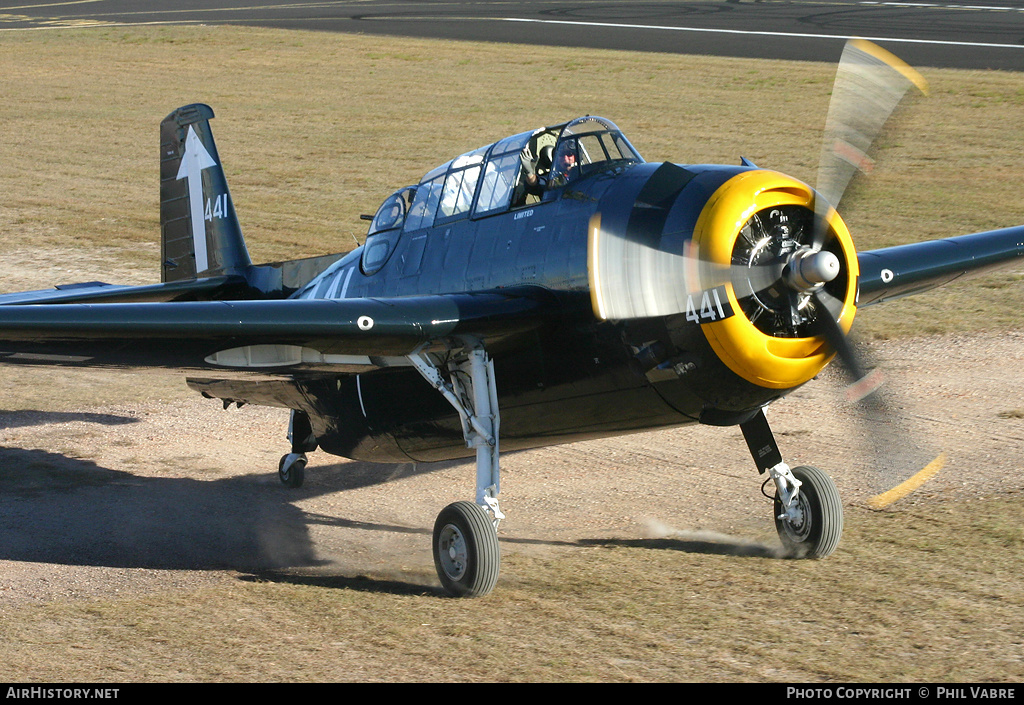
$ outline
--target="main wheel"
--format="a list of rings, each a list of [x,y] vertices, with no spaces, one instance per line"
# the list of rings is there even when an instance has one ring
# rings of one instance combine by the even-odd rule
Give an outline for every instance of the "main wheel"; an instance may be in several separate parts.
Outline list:
[[[500,550],[496,530],[491,516],[479,505],[465,500],[448,505],[440,512],[435,522],[433,533],[433,553],[436,570],[441,583],[450,594],[459,597],[476,597],[489,593],[496,586],[500,564]]]
[[[284,485],[290,488],[297,488],[302,486],[304,479],[304,471],[307,461],[303,455],[291,453],[283,456],[279,463],[279,478]]]
[[[808,465],[792,469],[793,476],[802,483],[796,501],[796,517],[780,519],[784,507],[777,492],[774,501],[775,521],[778,534],[789,557],[816,559],[830,555],[838,545],[843,531],[843,510],[838,490],[829,476],[817,468]]]

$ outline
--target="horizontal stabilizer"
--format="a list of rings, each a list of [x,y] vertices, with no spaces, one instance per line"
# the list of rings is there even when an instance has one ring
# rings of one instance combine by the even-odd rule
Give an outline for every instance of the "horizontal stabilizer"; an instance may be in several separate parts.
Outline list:
[[[246,298],[251,291],[249,283],[241,277],[220,277],[184,280],[159,284],[134,286],[116,285],[98,282],[57,286],[50,289],[0,294],[0,305],[35,304],[105,303],[151,302],[186,300],[210,300],[228,298]]]

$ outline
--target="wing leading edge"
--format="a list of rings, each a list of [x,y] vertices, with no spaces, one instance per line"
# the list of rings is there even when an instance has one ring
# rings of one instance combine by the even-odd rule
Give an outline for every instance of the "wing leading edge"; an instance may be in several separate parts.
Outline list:
[[[903,296],[914,294],[969,276],[987,273],[993,270],[1024,263],[1024,225],[1009,228],[862,252],[858,255],[860,270],[860,292],[859,305],[864,306]]]
[[[151,367],[202,371],[240,369],[288,372],[327,368],[337,371],[350,371],[388,365],[388,358],[398,358],[466,336],[484,340],[489,347],[513,344],[515,337],[554,319],[562,309],[546,291],[533,287],[514,290],[380,299],[347,299],[215,301],[145,303],[65,304],[0,306],[0,364],[44,364],[126,368]]]

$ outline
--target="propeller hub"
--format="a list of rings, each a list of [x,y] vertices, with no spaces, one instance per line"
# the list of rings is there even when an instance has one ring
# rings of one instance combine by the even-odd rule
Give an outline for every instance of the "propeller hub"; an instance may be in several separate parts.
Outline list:
[[[795,290],[802,292],[810,292],[835,279],[841,271],[841,265],[838,257],[831,252],[823,250],[802,249],[793,253],[789,260],[783,274],[786,283]]]

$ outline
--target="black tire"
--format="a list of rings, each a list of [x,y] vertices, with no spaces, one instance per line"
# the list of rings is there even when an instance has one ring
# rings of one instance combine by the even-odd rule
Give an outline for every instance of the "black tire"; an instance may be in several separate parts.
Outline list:
[[[286,487],[293,488],[297,488],[301,487],[304,481],[304,472],[307,462],[305,458],[299,457],[286,467],[286,463],[290,454],[282,457],[279,463],[279,478]]]
[[[837,488],[829,476],[817,468],[809,466],[802,466],[792,469],[794,477],[802,483],[797,499],[798,508],[801,516],[797,522],[778,518],[784,509],[777,492],[774,503],[776,529],[788,557],[796,558],[819,559],[830,555],[838,546],[843,530],[843,508]]]
[[[497,583],[500,566],[500,549],[496,531],[492,518],[484,508],[472,502],[462,501],[448,505],[438,514],[433,531],[433,553],[436,571],[443,586],[448,593],[457,597],[477,597],[490,593]]]

